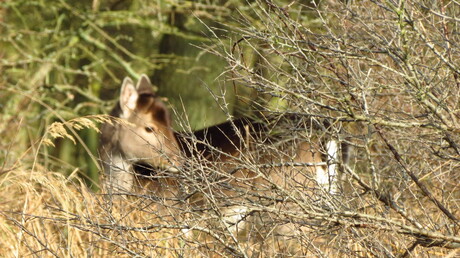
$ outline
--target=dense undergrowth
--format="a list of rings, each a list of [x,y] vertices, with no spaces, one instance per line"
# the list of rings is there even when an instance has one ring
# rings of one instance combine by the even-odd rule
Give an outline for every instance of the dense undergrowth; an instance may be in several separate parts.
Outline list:
[[[293,1],[131,1],[81,1],[76,5],[62,1],[4,1],[0,3],[0,111],[0,252],[8,257],[133,256],[215,256],[448,257],[459,256],[459,188],[460,130],[458,105],[460,96],[459,25],[460,7],[457,2],[369,1]],[[313,185],[295,182],[308,190],[298,191],[290,185],[267,184],[276,196],[273,202],[256,202],[240,189],[238,199],[225,198],[220,191],[229,185],[222,179],[235,180],[225,169],[196,160],[176,178],[185,194],[201,194],[210,202],[208,207],[195,206],[187,195],[172,202],[156,198],[149,192],[136,193],[113,201],[99,190],[101,174],[97,149],[99,123],[108,121],[106,116],[93,116],[107,113],[114,104],[121,81],[126,76],[138,77],[142,73],[149,74],[172,110],[175,130],[199,129],[241,115],[278,118],[292,116],[300,119],[279,123],[270,133],[277,141],[258,145],[252,153],[272,152],[301,141],[313,143],[314,151],[324,153],[324,142],[333,138],[353,147],[350,162],[338,164],[342,172],[340,193],[330,194]],[[241,233],[230,230],[219,209],[233,203],[248,208],[247,225]],[[257,165],[249,154],[239,159],[237,167],[257,171],[261,167],[276,166],[276,160]],[[327,128],[311,128],[311,121],[327,124]],[[270,230],[281,225],[288,229],[282,233]],[[269,199],[261,194],[259,200]]]

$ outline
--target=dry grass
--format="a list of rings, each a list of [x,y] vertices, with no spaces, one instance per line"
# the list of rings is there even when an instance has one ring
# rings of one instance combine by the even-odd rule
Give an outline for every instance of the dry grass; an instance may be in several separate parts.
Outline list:
[[[385,218],[378,217],[384,207],[378,204],[358,213],[369,215],[368,225],[358,219],[355,224],[344,218],[334,227],[305,226],[299,230],[298,225],[308,222],[307,217],[316,222],[322,220],[305,213],[290,214],[289,212],[275,211],[267,207],[261,219],[267,221],[271,218],[292,220],[296,217],[299,224],[292,224],[290,237],[281,238],[262,231],[255,232],[254,224],[248,226],[245,239],[234,243],[231,238],[225,238],[211,220],[219,221],[208,213],[192,212],[197,217],[183,215],[192,211],[189,206],[164,208],[157,201],[141,196],[131,196],[126,200],[121,198],[110,204],[103,195],[89,191],[82,182],[72,175],[66,178],[59,173],[47,171],[38,165],[33,169],[15,169],[2,174],[0,187],[1,239],[0,252],[7,257],[45,256],[70,257],[93,256],[102,257],[117,256],[126,257],[139,256],[143,257],[214,256],[252,255],[269,256],[291,256],[365,257],[395,254],[403,255],[405,249],[409,249],[412,237],[400,233],[395,223],[384,226],[385,220],[390,221],[398,215],[390,211]],[[418,257],[453,257],[458,253],[449,249],[416,247],[411,254]],[[196,225],[194,233],[186,236],[180,229],[191,225]],[[323,224],[329,220],[323,218]],[[421,202],[430,202],[422,199]],[[380,225],[376,223],[380,219]]]
[[[11,257],[46,256],[69,257],[95,256],[99,257],[119,255],[124,256],[179,256],[181,242],[176,229],[159,229],[165,222],[157,214],[146,206],[135,202],[118,206],[109,207],[103,196],[89,191],[79,180],[74,177],[65,178],[59,173],[38,169],[32,170],[17,169],[3,174],[1,178],[1,202],[0,206],[1,214],[1,238],[0,253]],[[146,225],[159,224],[157,228],[142,230]]]

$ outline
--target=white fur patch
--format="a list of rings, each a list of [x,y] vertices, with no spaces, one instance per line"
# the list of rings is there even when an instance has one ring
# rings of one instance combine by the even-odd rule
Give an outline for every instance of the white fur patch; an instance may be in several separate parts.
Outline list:
[[[130,163],[126,162],[121,156],[116,155],[111,157],[111,163],[107,174],[109,178],[106,182],[106,186],[110,193],[120,193],[129,191],[132,189],[134,182],[134,177],[131,171],[132,169]]]
[[[316,175],[318,184],[324,189],[331,194],[337,194],[337,177],[338,171],[337,173],[338,151],[338,144],[336,140],[332,140],[327,143],[326,147],[327,155],[327,165],[328,163],[327,171],[319,167],[316,171]]]
[[[230,224],[229,229],[232,233],[238,232],[242,230],[244,230],[243,229],[245,225],[245,216],[246,216],[248,212],[248,208],[240,206],[237,206],[226,209],[224,213],[225,219],[225,223]]]

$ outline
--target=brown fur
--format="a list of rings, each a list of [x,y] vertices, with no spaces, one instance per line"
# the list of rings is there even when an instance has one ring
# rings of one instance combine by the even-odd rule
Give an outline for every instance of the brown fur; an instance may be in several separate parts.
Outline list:
[[[189,200],[195,205],[204,209],[208,206],[206,199],[212,202],[213,210],[219,209],[232,232],[241,232],[240,236],[244,236],[248,226],[273,224],[264,216],[264,222],[246,223],[250,218],[252,202],[269,207],[276,207],[283,206],[287,209],[292,209],[293,203],[289,204],[277,199],[279,195],[284,196],[282,190],[301,198],[309,198],[316,194],[321,194],[321,187],[315,179],[318,173],[328,173],[324,155],[319,152],[320,146],[312,144],[304,140],[293,141],[283,147],[258,149],[257,144],[263,142],[265,146],[269,146],[271,142],[276,143],[280,139],[273,139],[269,136],[270,128],[264,123],[257,122],[246,118],[241,118],[197,131],[190,134],[175,134],[182,151],[188,158],[189,162],[207,163],[207,170],[215,172],[209,174],[215,179],[203,179],[203,185],[198,187],[201,192]],[[276,225],[276,232],[286,233],[293,225],[283,226]],[[247,169],[253,165],[259,166],[259,169]],[[310,163],[310,166],[303,166],[299,163]],[[265,228],[265,232],[272,232],[271,228]],[[297,163],[297,166],[289,165]]]

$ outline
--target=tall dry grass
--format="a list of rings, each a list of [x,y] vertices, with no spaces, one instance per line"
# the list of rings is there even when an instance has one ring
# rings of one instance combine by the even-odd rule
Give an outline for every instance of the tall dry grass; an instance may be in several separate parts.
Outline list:
[[[158,217],[158,213],[153,209],[149,208],[149,203],[145,201],[124,202],[119,205],[110,206],[102,195],[92,192],[74,175],[66,177],[57,172],[45,171],[38,164],[35,169],[31,170],[17,168],[11,171],[3,173],[1,180],[1,202],[0,206],[1,216],[0,224],[1,232],[1,239],[0,252],[7,257],[48,256],[65,257],[75,257],[92,256],[101,257],[120,256],[124,257],[141,256],[163,256],[170,257],[179,256],[184,253],[181,232],[165,222],[165,217]],[[189,249],[186,254],[193,255],[196,251]]]
[[[4,38],[11,52],[1,52],[2,62],[0,136],[1,165],[0,172],[0,255],[10,257],[35,256],[127,256],[229,256],[408,257],[457,257],[460,244],[459,232],[460,202],[458,163],[460,159],[458,110],[460,82],[459,75],[458,17],[460,8],[458,2],[364,1],[359,2],[325,1],[321,4],[285,1],[283,6],[267,0],[259,1],[241,11],[235,19],[238,26],[228,25],[225,29],[234,44],[230,46],[215,34],[219,48],[206,49],[228,61],[228,80],[263,94],[262,101],[253,105],[268,114],[290,113],[304,118],[332,121],[329,130],[312,130],[301,124],[292,123],[273,131],[284,135],[283,140],[296,139],[325,141],[335,137],[354,146],[354,152],[351,164],[342,164],[344,191],[337,195],[295,195],[289,187],[271,184],[278,197],[276,205],[254,202],[254,198],[226,199],[218,190],[229,185],[220,181],[224,171],[198,160],[178,178],[186,193],[199,192],[211,201],[205,208],[193,206],[185,198],[172,205],[147,193],[131,195],[112,202],[100,192],[89,190],[77,174],[84,174],[88,160],[78,159],[79,167],[65,163],[76,159],[66,146],[77,143],[79,153],[92,157],[91,164],[97,164],[97,156],[83,147],[88,141],[80,140],[76,131],[84,126],[94,134],[96,125],[82,117],[79,123],[73,119],[100,107],[103,102],[91,94],[107,81],[88,65],[82,68],[80,62],[71,58],[77,48],[97,67],[103,58],[93,56],[93,52],[107,50],[115,68],[103,64],[100,69],[115,79],[118,70],[134,73],[128,56],[125,61],[115,50],[90,37],[88,33],[112,42],[117,40],[104,32],[105,26],[91,23],[87,33],[63,33],[66,37],[44,56],[28,42],[43,38],[47,41],[53,30],[43,31],[37,22],[28,30],[13,26],[1,26],[12,35]],[[246,205],[252,220],[240,235],[232,234],[219,211],[228,203]],[[85,23],[90,16],[82,16],[63,1],[57,1],[76,20]],[[271,229],[280,224],[292,226],[285,236],[276,235]],[[242,158],[237,166],[256,169],[261,165]],[[53,142],[67,157],[51,155]],[[258,145],[257,151],[272,151],[277,145]],[[27,5],[23,13],[39,10]],[[285,202],[294,209],[280,209]],[[207,190],[209,184],[215,191],[211,196]],[[69,67],[48,61],[60,60]],[[63,137],[63,141],[55,141],[52,137]],[[58,28],[54,20],[49,27]]]

